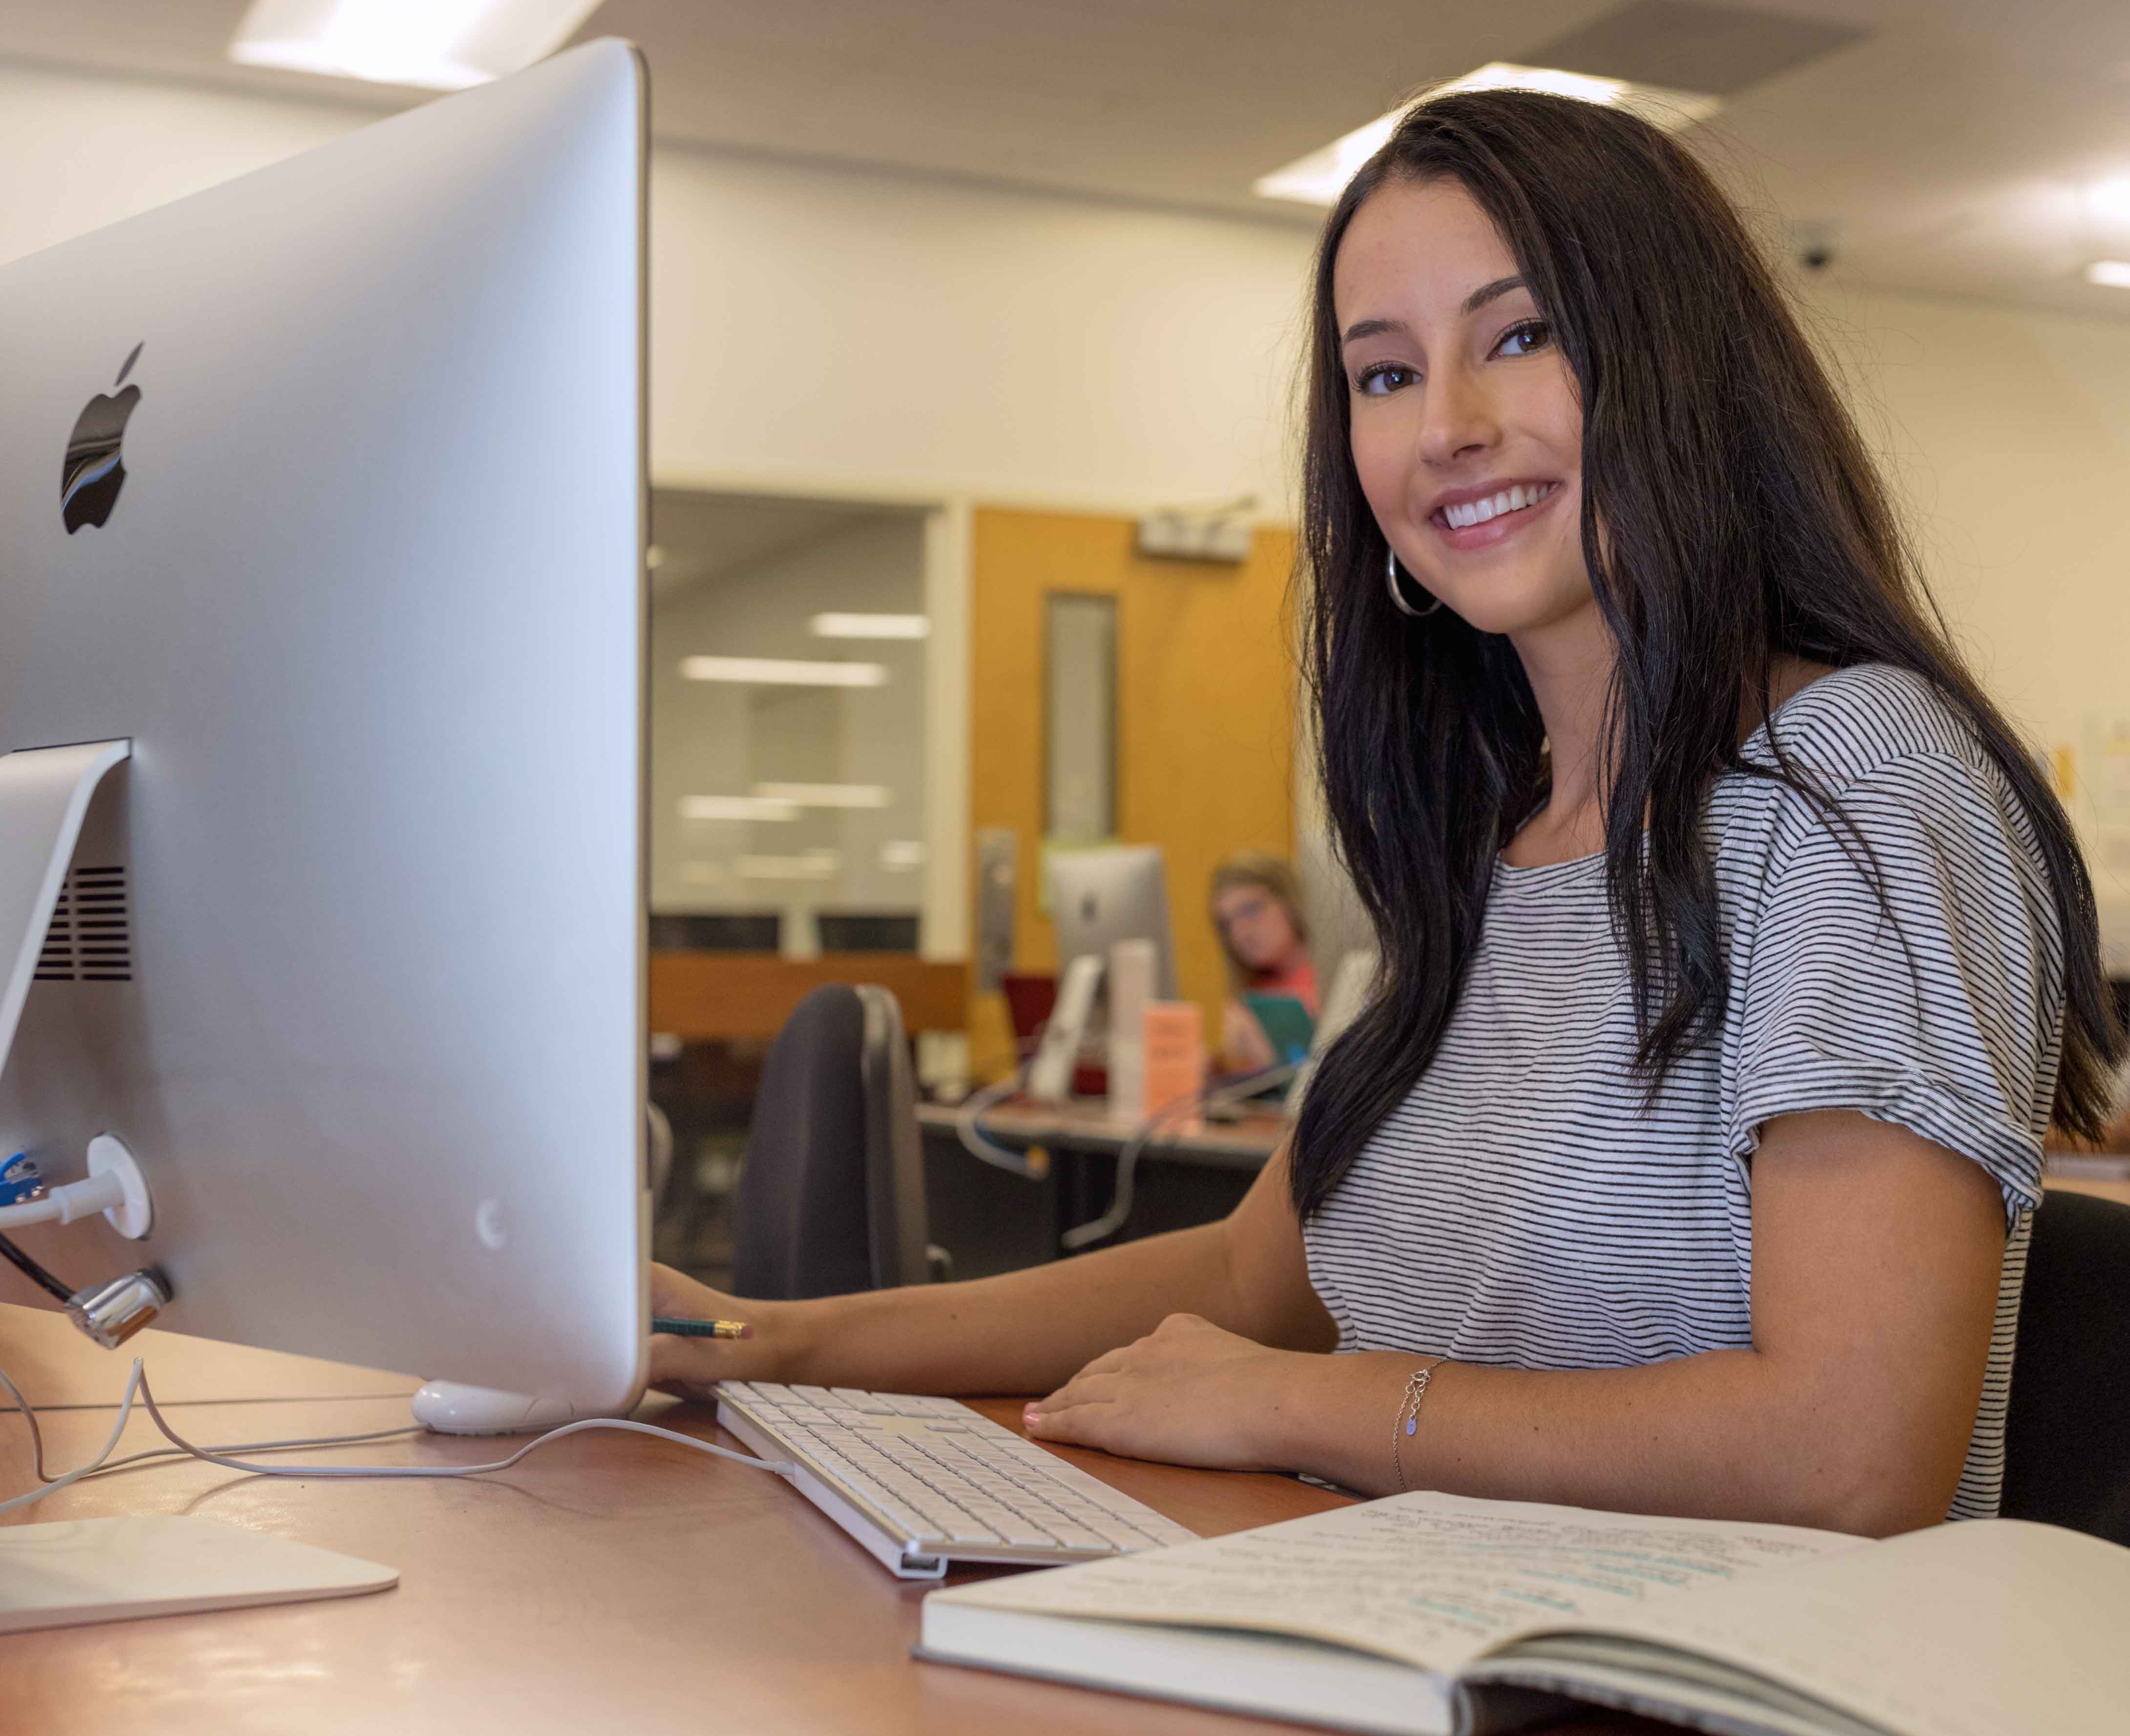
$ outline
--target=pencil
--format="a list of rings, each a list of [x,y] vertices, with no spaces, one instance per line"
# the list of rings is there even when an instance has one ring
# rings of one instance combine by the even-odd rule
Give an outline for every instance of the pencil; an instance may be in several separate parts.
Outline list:
[[[747,1323],[727,1320],[701,1320],[678,1318],[654,1316],[651,1322],[652,1333],[686,1337],[734,1340],[751,1338],[752,1328]]]

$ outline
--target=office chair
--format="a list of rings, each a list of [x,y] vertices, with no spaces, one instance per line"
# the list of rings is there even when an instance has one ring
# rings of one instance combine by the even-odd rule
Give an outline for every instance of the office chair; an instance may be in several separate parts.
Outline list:
[[[2006,1462],[2000,1510],[2004,1517],[2043,1521],[2130,1545],[2130,1205],[2076,1192],[2050,1191],[2035,1215],[2020,1314],[2006,1426]]]
[[[808,995],[789,1018],[772,1046],[763,1071],[738,1190],[734,1285],[740,1296],[770,1300],[796,1299],[891,1287],[946,1276],[946,1252],[929,1246],[921,1142],[908,1048],[899,1004],[884,987],[829,985]]]

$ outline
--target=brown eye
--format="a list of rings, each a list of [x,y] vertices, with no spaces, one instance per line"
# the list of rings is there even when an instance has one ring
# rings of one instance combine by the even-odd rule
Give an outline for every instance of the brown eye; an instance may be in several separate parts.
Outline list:
[[[1398,365],[1385,363],[1373,365],[1363,370],[1355,382],[1355,389],[1363,395],[1382,396],[1411,384],[1416,377],[1413,370]]]
[[[1497,353],[1512,355],[1531,355],[1551,346],[1551,336],[1544,322],[1534,320],[1520,323],[1504,335],[1497,346]]]

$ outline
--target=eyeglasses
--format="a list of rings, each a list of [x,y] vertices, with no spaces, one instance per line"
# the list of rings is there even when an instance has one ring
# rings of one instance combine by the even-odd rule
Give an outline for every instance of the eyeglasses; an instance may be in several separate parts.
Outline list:
[[[1239,923],[1255,920],[1263,916],[1271,907],[1271,901],[1267,896],[1258,895],[1225,910],[1215,910],[1215,925],[1224,932]]]

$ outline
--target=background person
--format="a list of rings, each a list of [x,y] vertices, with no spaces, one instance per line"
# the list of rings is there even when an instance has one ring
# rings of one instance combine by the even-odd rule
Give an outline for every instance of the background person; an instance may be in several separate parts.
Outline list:
[[[1258,1022],[1241,997],[1247,992],[1288,995],[1300,1001],[1312,1018],[1319,1012],[1319,993],[1297,875],[1290,862],[1268,852],[1249,851],[1231,855],[1214,870],[1208,894],[1209,913],[1228,966],[1230,992],[1225,1003],[1219,1070],[1234,1074],[1270,1068],[1277,1058]]]

